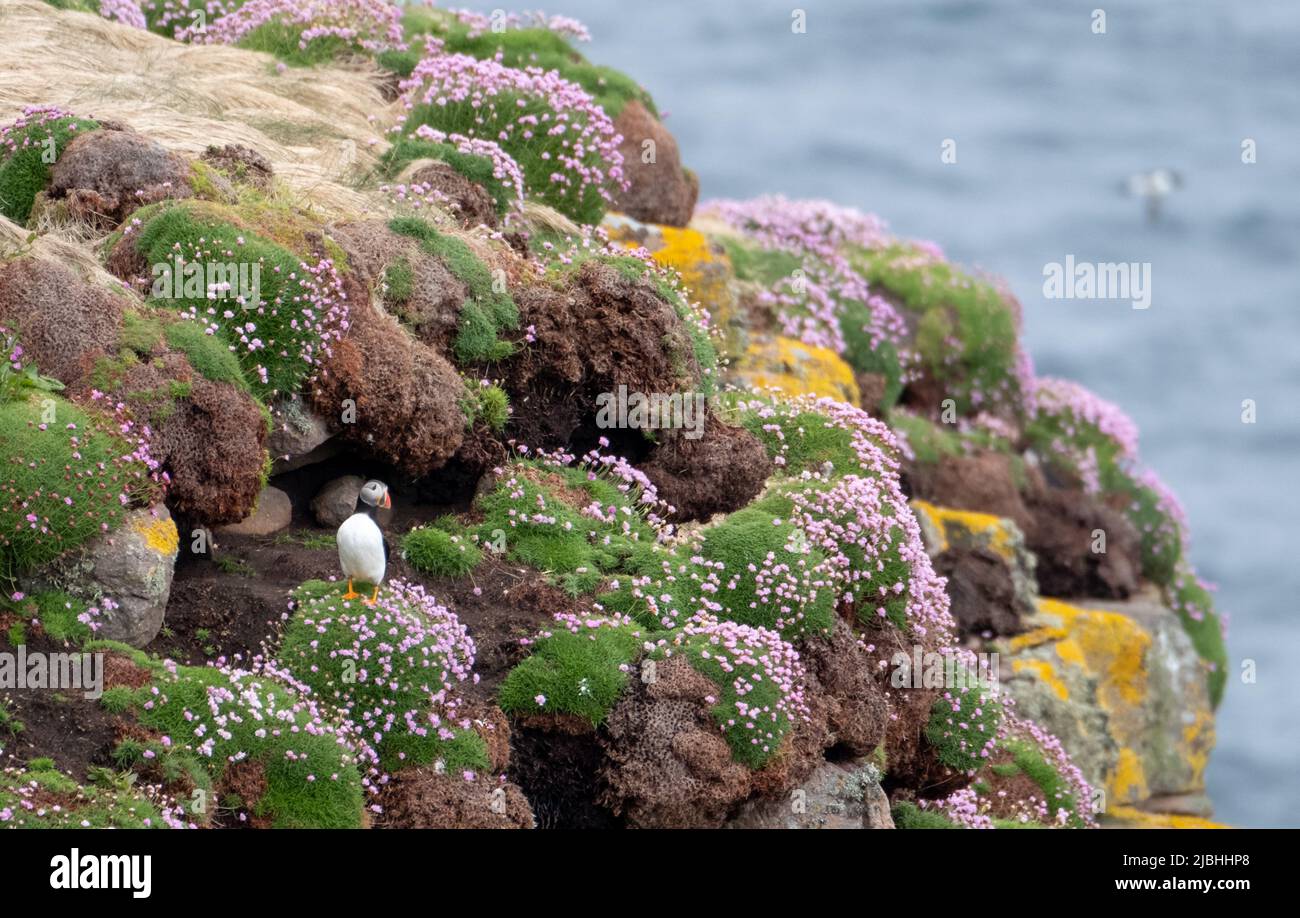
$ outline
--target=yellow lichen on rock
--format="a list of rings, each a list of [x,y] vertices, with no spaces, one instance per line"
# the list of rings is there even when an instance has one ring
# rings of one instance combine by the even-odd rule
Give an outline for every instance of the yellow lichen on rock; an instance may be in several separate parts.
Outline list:
[[[698,230],[642,223],[622,215],[612,214],[607,216],[603,225],[611,240],[632,250],[643,247],[650,252],[656,263],[677,273],[687,296],[709,313],[711,324],[719,330],[723,357],[735,357],[742,351],[746,327],[746,317],[739,313],[732,264],[723,247]]]
[[[142,537],[148,547],[160,555],[171,556],[176,554],[179,546],[179,535],[173,520],[169,517],[157,518],[138,517],[132,523],[132,529]]]
[[[832,350],[809,345],[788,336],[752,342],[733,371],[739,384],[763,388],[774,387],[792,396],[808,394],[827,397],[855,405],[860,404],[860,393],[851,367]]]
[[[1140,801],[1150,796],[1142,760],[1132,748],[1122,747],[1119,751],[1118,761],[1114,771],[1110,777],[1108,791],[1113,798],[1126,801]]]
[[[1170,611],[1143,598],[1113,604],[1090,601],[1075,603],[1040,597],[1036,613],[1025,622],[1030,629],[1007,640],[1013,690],[1034,715],[1070,744],[1085,766],[1087,777],[1105,788],[1108,800],[1118,804],[1134,804],[1169,795],[1202,793],[1205,765],[1213,745],[1213,717],[1206,693],[1194,667],[1195,655]]]
[[[1109,808],[1103,819],[1103,825],[1107,827],[1128,828],[1173,829],[1225,829],[1230,827],[1223,824],[1195,816],[1161,813],[1149,813],[1128,805],[1117,805]]]
[[[1060,678],[1052,664],[1046,660],[1013,660],[1011,669],[1016,673],[1031,671],[1055,692],[1061,700],[1068,700],[1070,696],[1068,687]]]
[[[918,516],[923,514],[933,526],[935,533],[939,538],[939,543],[935,548],[935,554],[948,550],[951,544],[980,544],[993,550],[1005,560],[1011,561],[1015,551],[1016,535],[1012,530],[1010,521],[992,514],[941,507],[922,500],[913,500],[910,505]]]
[[[1145,656],[1151,642],[1150,636],[1135,620],[1116,612],[1080,608],[1054,599],[1041,599],[1040,612],[1059,617],[1062,628],[1068,636],[1056,644],[1056,652],[1062,662],[1077,665],[1100,677],[1099,701],[1106,710],[1115,712],[1127,707],[1140,705],[1146,696],[1146,681]]]

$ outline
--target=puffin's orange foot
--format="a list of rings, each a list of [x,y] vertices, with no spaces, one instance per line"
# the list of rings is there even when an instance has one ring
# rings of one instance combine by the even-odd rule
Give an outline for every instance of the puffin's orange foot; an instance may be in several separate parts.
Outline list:
[[[377,603],[379,590],[379,586],[375,586],[372,597],[363,600],[363,603],[368,606],[373,606]]]
[[[356,599],[361,597],[361,594],[357,593],[353,588],[353,581],[349,578],[348,585],[348,590],[341,598],[346,601]]]

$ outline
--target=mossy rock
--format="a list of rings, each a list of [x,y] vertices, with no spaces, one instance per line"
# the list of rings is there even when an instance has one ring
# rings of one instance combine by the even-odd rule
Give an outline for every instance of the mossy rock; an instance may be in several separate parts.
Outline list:
[[[458,331],[453,347],[456,359],[460,364],[489,363],[502,360],[514,353],[514,345],[501,338],[503,334],[518,327],[519,319],[518,307],[506,289],[499,289],[488,266],[479,259],[462,239],[439,231],[426,221],[416,217],[399,217],[389,221],[389,228],[394,232],[417,240],[425,252],[440,259],[449,271],[468,287],[470,296],[461,308]]]

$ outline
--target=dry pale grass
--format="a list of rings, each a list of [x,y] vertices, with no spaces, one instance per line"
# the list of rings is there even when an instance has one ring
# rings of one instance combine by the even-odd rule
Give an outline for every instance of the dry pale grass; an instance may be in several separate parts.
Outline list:
[[[101,284],[125,295],[122,283],[103,268],[95,256],[94,249],[88,244],[63,238],[54,234],[37,235],[33,238],[33,231],[18,225],[0,215],[0,262],[23,254],[58,262],[72,269],[88,282]]]
[[[297,203],[333,217],[373,211],[374,200],[358,189],[357,178],[370,170],[385,144],[370,145],[396,113],[380,94],[378,73],[372,67],[293,69],[278,73],[272,56],[221,46],[191,46],[91,15],[58,10],[38,0],[0,0],[0,122],[11,121],[28,104],[55,104],[79,114],[121,121],[180,153],[194,158],[209,145],[243,144],[265,155]]]

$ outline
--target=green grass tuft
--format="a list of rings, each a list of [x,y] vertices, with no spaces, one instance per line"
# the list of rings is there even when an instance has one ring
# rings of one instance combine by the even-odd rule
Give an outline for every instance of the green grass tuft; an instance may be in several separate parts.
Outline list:
[[[516,714],[561,713],[576,715],[597,726],[602,723],[627,684],[630,668],[640,657],[642,650],[641,632],[636,627],[606,622],[595,628],[583,628],[576,634],[558,627],[553,634],[538,641],[532,654],[510,672],[500,688],[499,702],[504,712]]]
[[[464,537],[450,534],[438,528],[418,528],[410,532],[403,538],[402,545],[403,554],[413,567],[425,574],[438,577],[461,577],[473,570],[483,558],[483,553],[475,544]]]

